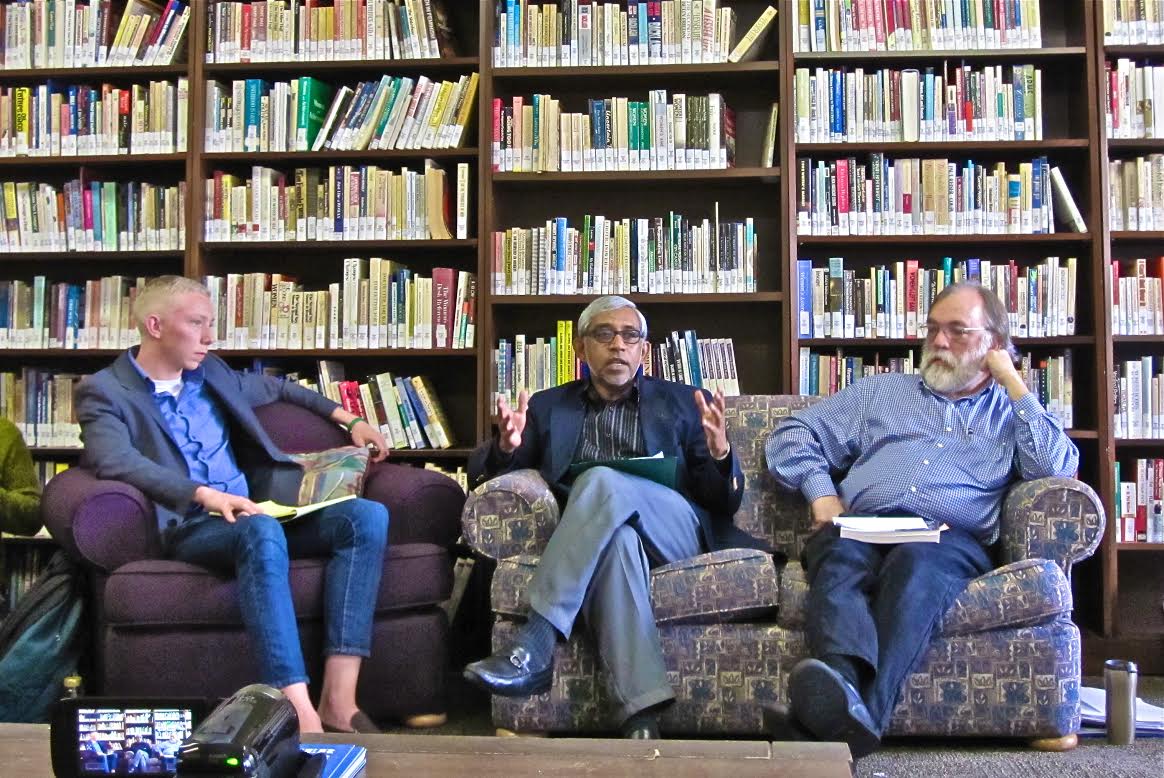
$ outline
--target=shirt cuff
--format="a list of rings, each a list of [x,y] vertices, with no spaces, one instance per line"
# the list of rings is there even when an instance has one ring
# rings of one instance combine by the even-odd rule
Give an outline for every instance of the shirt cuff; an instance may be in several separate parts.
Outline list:
[[[506,467],[512,462],[515,452],[505,453],[500,449],[497,437],[493,437],[488,457],[489,470],[494,472]]]
[[[728,454],[721,459],[713,459],[718,470],[721,474],[726,476],[731,474],[733,470],[733,460],[734,450],[729,447]]]
[[[1012,407],[1018,419],[1028,423],[1032,422],[1037,418],[1041,418],[1045,412],[1043,407],[1033,392],[1028,392],[1018,399],[1012,401]]]
[[[837,492],[831,477],[826,473],[819,473],[808,476],[801,485],[801,492],[810,504],[818,498],[830,496],[837,496]]]

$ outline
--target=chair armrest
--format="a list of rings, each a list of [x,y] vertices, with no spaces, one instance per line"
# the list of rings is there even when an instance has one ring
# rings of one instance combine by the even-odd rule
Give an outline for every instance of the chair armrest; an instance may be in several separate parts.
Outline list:
[[[154,505],[139,490],[123,482],[99,479],[89,471],[79,467],[72,467],[49,481],[42,496],[42,514],[49,532],[73,559],[81,560],[109,574],[128,562],[161,557],[162,553]]]
[[[1022,482],[1012,487],[1005,500],[1001,522],[1002,565],[1029,558],[1046,558],[1057,563],[1069,578],[1072,564],[1088,557],[1094,552],[1103,536],[1105,513],[1101,500],[1087,484],[1072,478],[1053,477]]]
[[[459,519],[465,502],[465,494],[454,480],[440,473],[420,468],[381,462],[370,465],[362,496],[387,506],[389,513],[389,544],[431,543],[447,549],[455,543],[460,533]]]
[[[559,522],[559,506],[552,492],[536,469],[524,469],[498,476],[480,485],[470,493],[461,516],[462,531],[466,541],[478,555],[497,560],[523,554],[539,556]]]

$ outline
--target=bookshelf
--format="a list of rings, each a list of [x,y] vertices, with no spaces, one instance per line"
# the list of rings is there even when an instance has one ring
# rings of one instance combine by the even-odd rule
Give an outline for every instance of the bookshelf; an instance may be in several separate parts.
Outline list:
[[[1040,0],[1041,44],[991,50],[954,45],[927,51],[798,51],[797,4],[783,0],[724,0],[719,6],[735,9],[737,39],[770,3],[780,9],[771,32],[752,61],[520,66],[495,62],[495,2],[446,2],[460,47],[454,58],[224,62],[206,61],[210,3],[193,3],[188,36],[190,55],[169,66],[0,70],[0,86],[32,85],[48,78],[122,84],[188,78],[190,86],[189,141],[185,154],[0,159],[0,180],[36,180],[60,184],[83,167],[99,179],[156,176],[168,183],[186,182],[186,237],[182,250],[54,253],[38,248],[0,255],[0,279],[76,281],[117,273],[135,276],[177,271],[196,276],[259,272],[294,273],[305,289],[320,289],[339,279],[343,258],[381,256],[400,261],[422,276],[439,266],[478,274],[476,340],[469,349],[232,349],[220,353],[239,368],[260,359],[305,372],[324,357],[344,363],[350,377],[382,371],[430,376],[455,431],[451,449],[394,450],[398,461],[458,465],[491,430],[495,350],[500,339],[553,337],[556,320],[573,319],[594,294],[497,294],[492,283],[494,232],[541,227],[557,216],[574,226],[589,214],[619,219],[666,217],[672,210],[696,223],[718,211],[724,220],[754,219],[754,291],[630,293],[642,307],[656,337],[695,326],[701,338],[732,338],[742,393],[796,392],[800,385],[799,350],[900,358],[923,342],[912,338],[824,338],[799,335],[797,261],[843,257],[845,268],[859,271],[909,258],[932,270],[947,256],[1032,267],[1050,257],[1076,257],[1075,333],[1018,339],[1019,349],[1041,359],[1071,350],[1074,366],[1072,437],[1082,450],[1081,474],[1113,511],[1118,490],[1109,462],[1164,456],[1164,438],[1116,439],[1112,414],[1116,360],[1164,353],[1164,335],[1115,335],[1108,312],[1111,294],[1105,268],[1113,258],[1151,257],[1164,232],[1110,229],[1107,161],[1164,152],[1164,139],[1106,137],[1102,100],[1104,60],[1124,57],[1164,65],[1164,43],[1104,46],[1102,2]],[[1086,224],[1086,232],[1068,232],[1060,220],[1053,234],[798,235],[798,160],[867,159],[878,152],[890,160],[910,158],[1005,164],[1009,172],[1039,156],[1060,169]],[[205,181],[218,169],[246,177],[255,164],[288,173],[296,168],[359,165],[416,169],[430,158],[450,172],[463,161],[471,168],[470,227],[465,240],[269,240],[220,241],[204,239]],[[480,74],[473,124],[459,148],[289,152],[208,151],[205,144],[207,80],[260,79],[276,83],[304,75],[346,86],[385,75],[455,80],[472,71]],[[1042,139],[797,143],[796,68],[876,71],[952,67],[963,63],[975,70],[1031,65],[1042,71]],[[586,111],[589,100],[616,97],[645,102],[653,89],[702,97],[716,92],[735,113],[736,165],[723,169],[551,170],[538,173],[493,170],[493,101],[548,93],[565,113]],[[1114,515],[1102,548],[1075,576],[1077,611],[1090,670],[1110,655],[1138,658],[1144,672],[1161,672],[1164,630],[1158,602],[1146,609],[1144,591],[1160,589],[1159,544],[1117,542]],[[14,348],[0,351],[0,371],[34,366],[88,373],[106,364],[118,349],[61,350]],[[759,166],[771,103],[780,107],[773,165]],[[69,453],[50,448],[37,456],[64,457]]]

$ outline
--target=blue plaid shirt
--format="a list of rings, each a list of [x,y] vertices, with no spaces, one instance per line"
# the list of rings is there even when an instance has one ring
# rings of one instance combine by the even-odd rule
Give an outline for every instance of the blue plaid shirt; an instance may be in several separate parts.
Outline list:
[[[997,540],[999,510],[1006,491],[1016,475],[1024,479],[1075,475],[1079,450],[1030,392],[1014,402],[994,380],[977,394],[953,401],[928,389],[918,375],[884,374],[861,379],[842,391],[782,422],[771,434],[766,445],[767,466],[783,488],[800,491],[808,501],[838,493],[831,475],[847,470],[838,492],[848,511],[873,515],[907,514],[945,523],[968,531],[987,545]]]

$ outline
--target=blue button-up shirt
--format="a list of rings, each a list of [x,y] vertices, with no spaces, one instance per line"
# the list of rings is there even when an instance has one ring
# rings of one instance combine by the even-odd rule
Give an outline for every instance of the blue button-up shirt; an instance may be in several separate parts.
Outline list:
[[[181,389],[177,397],[154,386],[153,397],[173,439],[186,461],[191,479],[220,491],[245,497],[249,497],[249,487],[244,473],[240,470],[230,443],[226,422],[222,409],[205,386],[204,370],[200,367],[194,370],[183,371]],[[150,386],[153,382],[137,362],[131,351],[129,359]]]
[[[993,380],[977,394],[954,401],[930,390],[917,375],[885,374],[861,379],[839,393],[787,419],[774,430],[766,444],[767,465],[777,481],[787,489],[799,490],[807,500],[838,494],[831,474],[847,470],[838,492],[849,512],[874,515],[909,514],[965,529],[987,545],[997,540],[999,508],[1009,485],[1016,475],[1024,479],[1074,475],[1078,465],[1078,451],[1055,418],[1046,412],[1032,393],[1012,402],[1005,390]]]

